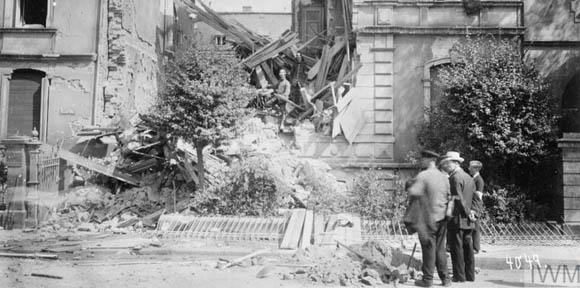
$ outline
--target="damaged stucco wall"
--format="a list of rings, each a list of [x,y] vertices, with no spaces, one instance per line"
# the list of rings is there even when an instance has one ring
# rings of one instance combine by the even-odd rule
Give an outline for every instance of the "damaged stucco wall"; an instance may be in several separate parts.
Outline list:
[[[163,51],[161,51],[157,36],[160,30],[164,29],[163,24],[158,21],[160,15],[165,9],[160,9],[166,4],[165,0],[146,1],[128,0],[109,0],[108,5],[107,38],[107,75],[104,79],[103,116],[101,125],[119,125],[126,128],[134,120],[139,113],[145,113],[154,104],[158,91],[160,66],[163,61]]]
[[[95,49],[97,45],[98,13],[101,1],[89,1],[80,6],[76,0],[61,0],[53,2],[52,14],[47,17],[47,27],[51,29],[41,30],[33,30],[23,29],[9,33],[0,33],[0,76],[6,86],[0,89],[0,100],[9,98],[11,75],[15,70],[30,69],[45,73],[48,86],[42,88],[46,93],[46,107],[47,119],[43,119],[40,124],[45,126],[37,128],[46,134],[46,141],[50,144],[56,144],[61,140],[64,147],[68,147],[74,143],[73,132],[76,127],[91,124],[93,115],[92,107],[95,87]],[[0,10],[6,21],[0,22],[0,28],[13,28],[12,23],[8,20],[14,16],[12,9]],[[0,6],[17,3],[14,1],[1,0]],[[30,135],[31,131],[23,131],[23,135]]]
[[[53,145],[62,140],[64,148],[72,145],[74,141],[72,138],[73,132],[77,127],[90,125],[92,113],[92,105],[87,105],[87,103],[92,103],[94,76],[94,63],[78,62],[40,63],[26,63],[15,61],[0,61],[0,74],[10,74],[14,71],[11,67],[17,67],[17,69],[32,69],[45,72],[49,80],[48,97],[48,108],[47,135],[46,142]]]

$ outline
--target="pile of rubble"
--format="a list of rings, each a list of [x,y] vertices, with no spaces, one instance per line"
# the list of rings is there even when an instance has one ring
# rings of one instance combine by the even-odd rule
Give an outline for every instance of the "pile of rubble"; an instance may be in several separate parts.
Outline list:
[[[188,206],[198,190],[196,148],[180,139],[174,144],[162,134],[144,125],[124,131],[86,130],[73,153],[68,151],[67,158],[77,174],[78,185],[83,185],[66,192],[57,214],[50,219],[48,225],[55,229],[79,229],[95,231],[114,230],[120,228],[137,230],[155,226],[149,214],[158,217],[163,211],[192,213]],[[277,125],[265,119],[253,118],[245,122],[238,128],[237,137],[220,147],[204,151],[207,186],[223,185],[227,172],[237,161],[257,157],[263,158],[266,169],[275,179],[277,192],[288,200],[288,207],[313,207],[320,205],[322,210],[346,195],[347,187],[331,174],[331,167],[322,161],[298,158],[294,140],[281,138],[277,133]],[[96,187],[88,183],[100,183]]]
[[[356,43],[352,31],[352,20],[349,16],[353,5],[352,0],[342,0],[344,33],[332,35],[316,35],[302,43],[295,32],[285,31],[277,40],[271,40],[266,37],[258,35],[237,22],[226,19],[201,1],[184,1],[192,17],[203,22],[224,34],[234,47],[242,59],[240,64],[251,73],[251,84],[260,89],[260,98],[253,102],[253,106],[265,113],[278,110],[285,110],[288,114],[283,117],[280,129],[284,132],[293,132],[294,127],[303,120],[309,118],[314,122],[317,131],[333,137],[343,134],[347,140],[351,143],[363,128],[364,122],[356,121],[363,118],[363,109],[356,103],[350,104],[360,93],[355,91],[356,74],[363,65],[356,60]],[[290,95],[279,95],[275,91],[281,81],[278,77],[280,70],[287,71],[291,81]],[[272,115],[281,115],[275,111]]]
[[[149,187],[141,188],[133,188],[116,195],[114,195],[106,188],[95,186],[87,186],[85,187],[77,187],[65,195],[61,202],[61,207],[57,209],[56,213],[53,213],[43,226],[45,230],[62,231],[79,231],[96,232],[109,231],[121,233],[125,233],[129,231],[141,231],[148,228],[154,228],[158,218],[165,210],[161,202],[150,201],[148,195],[152,194]]]
[[[287,261],[291,263],[311,265],[309,269],[298,269],[291,273],[282,274],[282,278],[286,280],[304,278],[313,282],[328,284],[337,284],[344,286],[363,284],[370,286],[379,285],[383,283],[404,283],[412,279],[416,279],[421,265],[420,261],[416,260],[405,254],[398,248],[394,248],[379,242],[372,241],[359,245],[346,246],[336,249],[331,249],[323,247],[309,247],[305,249],[300,249]]]

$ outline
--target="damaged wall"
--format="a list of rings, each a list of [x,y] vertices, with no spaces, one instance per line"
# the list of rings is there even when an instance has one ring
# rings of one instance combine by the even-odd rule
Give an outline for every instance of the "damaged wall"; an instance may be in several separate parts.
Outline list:
[[[145,113],[156,99],[158,87],[159,66],[164,61],[158,40],[157,35],[164,25],[158,21],[161,13],[165,12],[165,0],[146,1],[126,0],[110,0],[108,4],[107,41],[108,45],[107,70],[106,80],[104,84],[104,115],[102,125],[115,125],[128,126],[138,113]]]
[[[175,12],[173,0],[138,1],[134,0],[94,0],[81,5],[75,0],[49,1],[46,27],[35,26],[23,27],[16,16],[18,2],[10,0],[0,0],[0,24],[0,137],[6,136],[6,115],[10,108],[8,104],[10,76],[16,69],[32,69],[45,73],[49,84],[42,108],[47,114],[41,132],[49,143],[54,144],[59,140],[64,140],[67,148],[73,141],[74,130],[89,125],[107,126],[128,125],[137,113],[145,113],[156,99],[161,68],[167,55],[172,55]]]
[[[64,147],[70,147],[73,143],[73,130],[82,125],[90,125],[92,113],[93,88],[94,78],[94,63],[79,62],[39,63],[26,63],[14,61],[0,61],[0,75],[9,75],[15,70],[11,67],[17,67],[17,69],[33,69],[46,73],[49,80],[48,95],[48,106],[47,110],[48,118],[46,123],[47,127],[40,127],[37,129],[46,129],[46,142],[53,145],[62,139]],[[31,131],[23,131],[22,135],[27,136],[31,136]]]
[[[93,114],[92,107],[95,84],[95,48],[97,44],[98,14],[101,1],[90,1],[78,6],[78,1],[72,0],[49,1],[51,9],[48,9],[46,27],[27,27],[14,29],[22,26],[15,17],[16,1],[0,0],[0,7],[7,8],[0,11],[0,44],[0,138],[6,135],[7,114],[14,106],[8,103],[13,72],[19,70],[31,69],[46,74],[41,86],[42,99],[41,110],[46,111],[46,117],[42,117],[38,128],[41,138],[54,145],[60,140],[64,141],[64,146],[68,147],[73,142],[72,135],[77,124],[91,124]],[[31,131],[19,131],[20,135],[31,136]]]

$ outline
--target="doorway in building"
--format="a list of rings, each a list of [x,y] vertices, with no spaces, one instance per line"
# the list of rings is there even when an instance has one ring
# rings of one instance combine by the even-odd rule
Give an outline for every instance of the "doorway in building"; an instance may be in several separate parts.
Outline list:
[[[33,130],[42,131],[41,126],[42,104],[42,84],[45,73],[35,70],[22,69],[14,71],[11,77],[9,88],[7,127],[7,136],[31,136]]]

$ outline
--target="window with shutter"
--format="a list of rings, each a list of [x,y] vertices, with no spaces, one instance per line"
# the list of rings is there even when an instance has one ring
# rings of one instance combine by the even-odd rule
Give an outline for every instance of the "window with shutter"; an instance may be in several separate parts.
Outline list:
[[[17,135],[26,136],[30,136],[34,128],[41,132],[41,112],[42,90],[42,80],[45,75],[43,72],[32,70],[16,70],[12,75],[9,86],[7,129],[7,136],[13,136]]]

